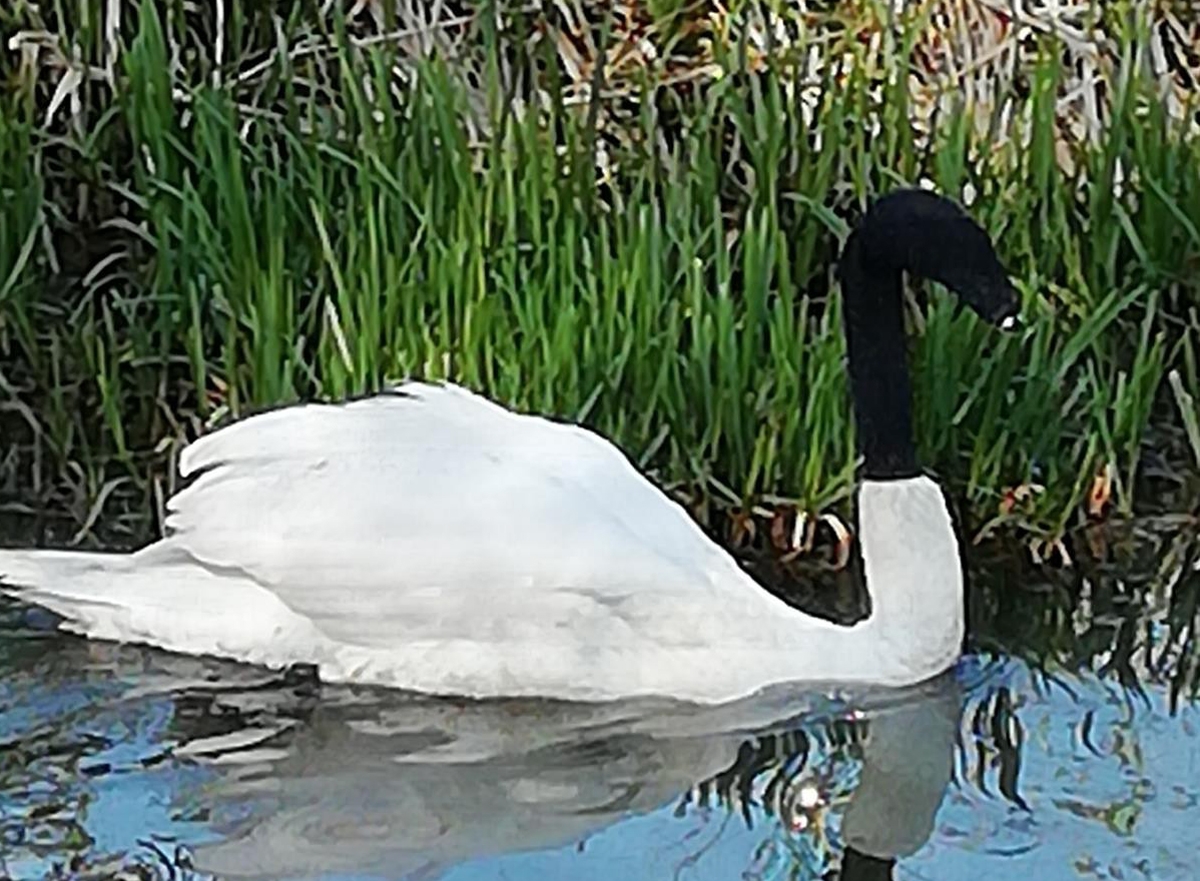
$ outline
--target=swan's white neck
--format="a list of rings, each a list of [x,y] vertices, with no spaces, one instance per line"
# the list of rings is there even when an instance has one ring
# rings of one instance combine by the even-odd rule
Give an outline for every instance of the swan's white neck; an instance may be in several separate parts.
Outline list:
[[[940,486],[925,476],[904,479],[863,482],[859,496],[859,531],[865,578],[872,605],[871,615],[863,629],[864,643],[873,647],[880,673],[893,669],[897,677],[911,682],[932,675],[952,664],[959,654],[965,625],[962,572],[957,539]]]
[[[923,682],[952,666],[959,656],[964,631],[963,582],[957,539],[941,489],[927,477],[864,481],[859,492],[859,538],[872,612],[867,619],[849,627],[808,616],[766,594],[761,588],[747,590],[773,606],[772,612],[761,616],[772,620],[771,650],[761,660],[762,668],[742,669],[743,682],[800,681],[895,687]]]

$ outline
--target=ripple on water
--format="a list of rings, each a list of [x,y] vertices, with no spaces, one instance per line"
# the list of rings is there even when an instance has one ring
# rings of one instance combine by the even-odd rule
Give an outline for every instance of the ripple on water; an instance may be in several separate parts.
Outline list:
[[[951,685],[855,711],[820,696],[794,694],[715,712],[657,703],[600,708],[528,701],[477,703],[285,681],[261,670],[19,629],[24,612],[9,605],[0,624],[0,877],[49,878],[57,863],[77,878],[190,877],[192,864],[223,877],[612,878],[755,878],[821,877],[836,865],[847,835],[859,834],[901,856],[899,877],[1136,878],[1191,879],[1192,834],[1200,815],[1200,721],[1193,706],[1171,713],[1167,686],[1148,685],[1139,695],[1092,677],[1069,677],[1056,684],[1015,659],[965,659]]]

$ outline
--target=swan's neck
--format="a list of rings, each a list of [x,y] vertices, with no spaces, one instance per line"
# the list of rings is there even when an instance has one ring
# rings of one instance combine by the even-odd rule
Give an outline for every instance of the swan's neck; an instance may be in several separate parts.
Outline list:
[[[965,623],[964,616],[963,578],[957,539],[941,487],[925,476],[906,479],[864,480],[859,492],[859,532],[866,584],[872,608],[865,635],[881,664],[893,669],[897,675],[911,682],[936,673],[953,663],[960,653]]]
[[[859,447],[864,455],[864,476],[868,479],[908,478],[919,474],[913,435],[910,386],[902,308],[902,282],[900,271],[871,269],[863,256],[863,244],[856,232],[847,243],[839,266],[843,295],[843,320],[847,345],[849,373]]]

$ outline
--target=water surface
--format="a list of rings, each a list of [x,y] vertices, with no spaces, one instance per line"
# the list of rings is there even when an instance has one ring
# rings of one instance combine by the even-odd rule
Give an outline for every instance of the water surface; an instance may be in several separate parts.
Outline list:
[[[1060,584],[1025,582],[1020,614],[993,614],[987,578],[973,595],[972,616],[989,615],[977,652],[936,682],[899,694],[845,697],[784,689],[728,707],[701,709],[656,700],[592,707],[537,701],[471,702],[317,684],[301,670],[286,676],[233,664],[87,641],[47,630],[47,616],[10,602],[0,608],[0,877],[146,878],[677,879],[822,879],[835,877],[846,841],[895,858],[894,878],[1185,879],[1196,878],[1194,832],[1200,822],[1200,711],[1187,699],[1195,669],[1195,560],[1172,545],[1142,577],[1076,572]],[[1015,635],[1016,652],[990,649]]]

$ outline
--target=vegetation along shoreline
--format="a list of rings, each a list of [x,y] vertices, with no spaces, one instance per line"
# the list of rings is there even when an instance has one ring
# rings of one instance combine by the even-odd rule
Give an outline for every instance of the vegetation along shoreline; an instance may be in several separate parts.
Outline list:
[[[903,184],[927,186],[960,198],[993,236],[1021,291],[1029,330],[1012,338],[986,338],[939,288],[910,286],[914,407],[920,454],[949,489],[972,536],[1017,535],[1043,557],[1070,554],[1059,538],[1098,519],[1152,515],[1194,524],[1200,490],[1200,131],[1195,23],[1167,8],[1111,3],[1089,20],[1033,10],[1026,21],[976,8],[965,28],[949,19],[962,4],[845,3],[828,12],[747,5],[723,14],[619,6],[613,17],[497,4],[447,9],[444,22],[402,22],[296,4],[215,10],[144,3],[116,20],[94,1],[58,15],[20,2],[0,16],[8,41],[0,100],[0,507],[6,533],[61,544],[138,544],[155,532],[179,445],[229,418],[288,402],[362,395],[405,376],[453,380],[516,408],[580,421],[614,440],[727,542],[790,553],[839,536],[855,466],[834,266],[836,248],[871,196]]]

